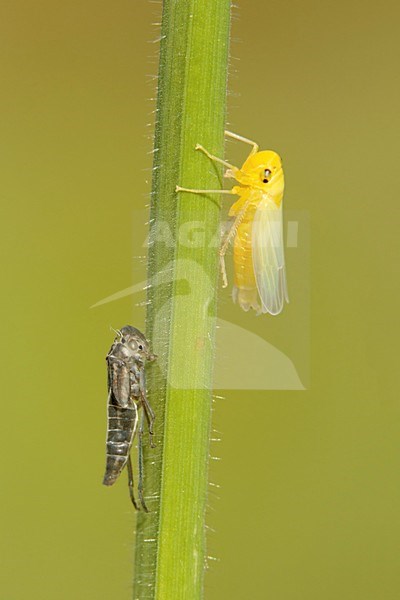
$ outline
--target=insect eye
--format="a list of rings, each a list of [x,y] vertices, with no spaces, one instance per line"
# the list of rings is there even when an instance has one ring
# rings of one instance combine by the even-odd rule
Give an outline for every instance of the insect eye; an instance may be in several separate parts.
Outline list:
[[[125,337],[124,339],[123,337],[121,340],[122,343],[125,343],[126,341]]]
[[[139,345],[139,349],[142,350],[143,350],[143,346],[141,345]]]
[[[271,174],[271,170],[269,169],[265,169],[264,172],[263,183],[268,183],[268,178]]]

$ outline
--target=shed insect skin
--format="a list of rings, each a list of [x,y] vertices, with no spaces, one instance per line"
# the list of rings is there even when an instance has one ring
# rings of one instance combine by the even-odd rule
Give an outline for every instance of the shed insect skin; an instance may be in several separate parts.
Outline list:
[[[117,335],[106,357],[108,372],[108,412],[106,468],[103,483],[106,487],[113,485],[126,465],[128,473],[128,482],[130,497],[135,509],[139,510],[141,506],[144,511],[149,512],[143,497],[142,446],[141,439],[143,431],[143,421],[139,427],[139,473],[138,490],[140,505],[136,502],[133,489],[133,473],[130,452],[135,435],[138,428],[139,412],[142,407],[148,425],[151,445],[154,448],[153,435],[153,427],[155,416],[146,396],[145,362],[155,360],[156,356],[150,352],[148,341],[140,331],[129,325],[127,325],[116,331]]]

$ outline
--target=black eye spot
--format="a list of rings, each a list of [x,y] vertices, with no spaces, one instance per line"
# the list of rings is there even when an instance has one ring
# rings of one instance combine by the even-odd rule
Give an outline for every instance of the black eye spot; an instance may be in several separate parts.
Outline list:
[[[126,341],[125,337],[124,339],[123,337],[121,340],[122,343],[125,343]]]
[[[143,346],[141,345],[139,345],[139,349],[142,350],[143,350]]]
[[[271,174],[271,170],[267,169],[266,170],[265,168],[264,173],[263,183],[267,183],[269,182],[268,178]]]

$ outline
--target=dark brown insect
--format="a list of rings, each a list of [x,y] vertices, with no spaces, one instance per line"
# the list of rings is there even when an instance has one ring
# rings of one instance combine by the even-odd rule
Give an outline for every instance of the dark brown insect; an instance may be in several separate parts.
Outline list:
[[[130,497],[135,508],[140,509],[134,497],[133,473],[130,452],[138,426],[139,410],[143,407],[143,412],[148,424],[151,446],[154,447],[153,438],[153,425],[155,416],[146,396],[145,361],[153,361],[156,357],[150,352],[149,343],[141,332],[129,324],[116,331],[117,336],[106,358],[108,369],[108,403],[107,452],[106,469],[103,484],[109,486],[113,485],[126,465],[128,472],[128,481]],[[139,451],[139,465],[138,492],[140,504],[144,511],[148,512],[143,495],[142,445],[141,440],[143,432],[143,417],[138,431]]]

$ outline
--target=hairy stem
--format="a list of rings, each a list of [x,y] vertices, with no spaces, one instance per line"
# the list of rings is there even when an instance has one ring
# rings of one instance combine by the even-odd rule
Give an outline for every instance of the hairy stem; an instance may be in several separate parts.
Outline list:
[[[147,334],[159,359],[148,369],[148,395],[156,413],[156,448],[144,447],[145,495],[151,513],[138,515],[134,585],[134,599],[196,600],[202,597],[205,557],[205,519],[211,410],[211,396],[216,308],[216,291],[218,278],[219,206],[214,197],[175,192],[176,185],[205,189],[221,187],[221,172],[201,153],[195,151],[195,144],[200,143],[213,153],[223,156],[230,10],[230,0],[164,0],[162,23],[151,214],[148,275],[149,279]]]

